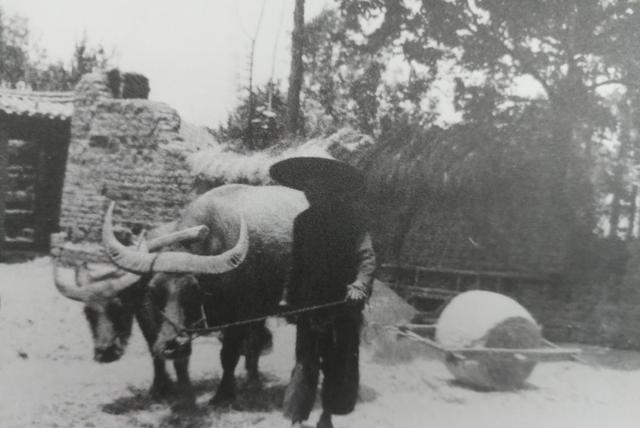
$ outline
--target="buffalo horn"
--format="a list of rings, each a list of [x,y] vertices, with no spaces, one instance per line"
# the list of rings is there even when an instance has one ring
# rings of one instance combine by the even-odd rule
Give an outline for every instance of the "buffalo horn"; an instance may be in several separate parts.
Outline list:
[[[62,277],[57,263],[54,262],[54,282],[59,292],[67,298],[78,301],[85,302],[99,295],[105,297],[113,296],[122,290],[134,284],[141,276],[124,272],[115,267],[112,269],[95,274],[90,271],[85,262],[75,269],[75,284]],[[203,238],[208,235],[209,230],[206,226],[201,225],[175,232],[155,238],[147,242],[142,237],[140,242],[144,248],[140,251],[154,251],[173,243]]]
[[[60,270],[56,261],[53,265],[53,270],[54,282],[59,292],[66,297],[73,300],[80,301],[86,301],[87,299],[86,290],[78,286],[74,282],[73,284],[68,281],[60,275]]]
[[[103,242],[106,252],[114,263],[123,269],[133,273],[142,274],[152,272],[207,274],[218,274],[230,271],[238,267],[245,260],[249,247],[248,227],[245,220],[241,216],[239,237],[234,247],[218,255],[196,255],[185,252],[166,252],[151,254],[133,250],[121,244],[116,238],[113,232],[112,219],[115,203],[112,201],[105,216],[103,227]]]
[[[149,251],[154,251],[177,242],[182,242],[192,240],[201,240],[209,234],[209,230],[207,226],[201,225],[170,233],[150,240],[146,244],[148,247]]]
[[[86,302],[99,296],[106,298],[110,298],[122,290],[134,284],[140,278],[139,275],[128,273],[121,275],[117,275],[118,272],[114,272],[114,276],[109,279],[106,275],[101,279],[97,281],[91,279],[87,268],[84,264],[76,268],[75,275],[75,283],[72,283],[61,276],[58,264],[54,262],[54,282],[59,292],[67,298],[78,301]]]

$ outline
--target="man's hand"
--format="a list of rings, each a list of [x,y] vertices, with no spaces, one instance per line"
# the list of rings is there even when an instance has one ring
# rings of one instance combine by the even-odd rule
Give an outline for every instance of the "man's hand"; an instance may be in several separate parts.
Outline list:
[[[359,281],[357,281],[347,286],[347,300],[351,302],[363,302],[367,297],[367,290],[366,285]]]
[[[287,300],[288,299],[282,298],[278,304],[278,310],[281,312],[292,309],[291,308],[291,306]]]
[[[285,295],[278,304],[278,313],[282,314],[293,310],[294,309],[291,305]],[[297,316],[295,315],[280,315],[285,318],[286,322],[290,324],[296,324],[297,320]]]

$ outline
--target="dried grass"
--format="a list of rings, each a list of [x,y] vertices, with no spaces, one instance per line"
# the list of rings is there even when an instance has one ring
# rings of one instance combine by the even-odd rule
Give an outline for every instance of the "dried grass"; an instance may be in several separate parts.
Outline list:
[[[230,144],[219,144],[213,147],[191,154],[188,159],[192,173],[202,181],[213,183],[217,185],[225,183],[242,183],[256,185],[273,184],[269,174],[269,169],[272,164],[283,159],[299,156],[313,156],[339,159],[356,165],[360,154],[373,145],[373,141],[368,137],[348,128],[345,128],[325,137],[316,138],[302,143],[295,141],[284,141],[275,147],[261,151],[249,152],[239,150]]]

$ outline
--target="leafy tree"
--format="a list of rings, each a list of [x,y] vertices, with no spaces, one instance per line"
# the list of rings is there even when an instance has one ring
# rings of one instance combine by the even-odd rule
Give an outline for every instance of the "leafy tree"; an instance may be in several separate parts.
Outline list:
[[[102,46],[90,46],[86,34],[75,45],[73,56],[68,67],[60,62],[49,64],[40,61],[32,64],[26,75],[26,81],[34,90],[53,91],[68,91],[73,89],[83,75],[89,73],[98,68],[106,69],[109,61]]]
[[[86,35],[76,43],[74,53],[69,65],[59,62],[52,63],[47,60],[45,51],[30,47],[30,37],[27,22],[24,18],[17,16],[7,16],[0,8],[0,82],[11,87],[16,87],[20,82],[24,82],[27,86],[35,90],[52,91],[72,90],[83,74],[90,72],[96,67],[107,67],[108,60],[103,48],[99,46],[90,46]]]
[[[425,117],[420,108],[430,83],[436,76],[428,70],[417,70],[413,61],[406,61],[405,65],[409,70],[407,79],[390,83],[386,81],[383,75],[391,58],[404,55],[395,44],[390,42],[399,30],[397,19],[392,17],[393,25],[384,25],[370,35],[373,43],[362,43],[363,36],[357,32],[362,30],[362,20],[375,18],[374,13],[365,13],[363,1],[344,2],[343,9],[324,11],[305,25],[306,38],[304,56],[306,78],[304,93],[306,108],[310,103],[320,105],[323,113],[331,118],[336,126],[351,125],[368,134],[376,133],[381,119],[394,120],[412,110],[412,114]],[[390,1],[394,6],[401,3]]]
[[[23,79],[29,66],[28,46],[29,40],[29,34],[25,19],[15,16],[6,16],[3,10],[0,8],[0,81],[13,86]]]
[[[473,76],[477,79],[459,79],[457,87],[457,104],[464,114],[464,119],[487,123],[491,117],[514,102],[509,90],[523,75],[535,80],[542,94],[539,100],[529,102],[540,104],[546,113],[543,124],[548,127],[549,138],[544,147],[531,149],[546,151],[552,169],[550,173],[558,186],[552,197],[560,204],[566,205],[567,215],[574,216],[578,229],[591,230],[595,219],[591,169],[600,146],[599,139],[603,128],[614,126],[614,119],[602,105],[602,98],[597,89],[612,83],[625,84],[630,92],[637,92],[640,66],[636,59],[640,56],[640,4],[631,0],[475,0],[422,0],[417,7],[409,7],[400,0],[345,0],[340,5],[349,29],[358,35],[362,50],[374,51],[385,45],[400,47],[408,61],[423,65],[432,72],[447,62],[456,63],[463,71],[460,76]],[[370,31],[372,17],[381,22],[376,29]]]
[[[267,84],[266,86],[254,88],[252,99],[244,98],[236,108],[228,117],[226,124],[219,126],[212,134],[222,141],[236,141],[241,146],[253,150],[258,150],[266,148],[274,144],[285,135],[286,106],[285,97],[277,84]],[[249,146],[248,141],[250,137],[247,124],[250,113],[253,118],[251,131],[252,145]]]

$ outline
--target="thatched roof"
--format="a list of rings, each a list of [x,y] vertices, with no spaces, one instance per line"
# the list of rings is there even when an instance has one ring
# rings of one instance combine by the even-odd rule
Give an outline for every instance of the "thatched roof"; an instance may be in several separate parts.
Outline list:
[[[211,147],[192,152],[187,156],[188,165],[203,190],[226,183],[272,184],[268,171],[272,164],[282,159],[295,156],[333,157],[357,166],[366,173],[368,188],[365,205],[371,210],[372,226],[382,261],[441,268],[554,272],[562,268],[566,254],[567,225],[563,221],[561,210],[548,196],[554,184],[545,173],[545,155],[536,150],[537,145],[506,138],[489,138],[470,126],[458,126],[446,130],[438,128],[424,129],[417,127],[392,135],[383,135],[378,142],[352,129],[342,129],[331,135],[306,141],[285,141],[273,148],[257,152],[243,152],[229,145],[214,143]]]
[[[74,92],[41,92],[37,91],[0,88],[0,112],[10,115],[33,118],[59,120],[69,120],[73,111]]]
[[[377,221],[375,226],[385,259],[398,263],[432,267],[483,270],[506,270],[526,272],[558,272],[565,263],[570,226],[565,209],[553,196],[560,185],[554,181],[552,153],[541,139],[541,133],[534,129],[516,134],[492,130],[491,136],[476,126],[459,125],[448,129],[436,128],[406,127],[381,136],[379,143],[362,158],[361,166],[367,173],[369,195],[368,202],[374,212],[385,212],[380,216],[373,216]]]
[[[207,149],[191,154],[188,158],[192,173],[200,180],[215,184],[228,183],[243,183],[259,185],[272,183],[268,172],[271,165],[280,160],[291,157],[304,156],[333,157],[356,165],[361,156],[374,145],[373,140],[351,129],[346,128],[324,138],[317,138],[304,142],[288,141],[267,150],[255,152],[243,152],[236,150],[229,145],[219,144]]]
[[[461,125],[446,129],[435,127],[427,129],[418,126],[405,130],[399,135],[382,136],[380,143],[373,151],[369,153],[365,162],[371,189],[387,192],[400,193],[406,197],[427,192],[430,194],[448,192],[471,191],[476,192],[488,188],[495,190],[495,182],[506,172],[505,168],[515,169],[524,161],[517,149],[484,134],[475,128]]]
[[[206,128],[194,125],[181,119],[179,128],[177,130],[177,136],[172,140],[161,146],[162,149],[172,154],[187,158],[193,154],[209,150],[217,149],[222,146]]]
[[[306,141],[285,141],[267,150],[252,152],[241,151],[229,144],[211,143],[210,139],[194,149],[189,149],[188,162],[194,175],[207,181],[215,183],[238,182],[258,185],[272,183],[267,170],[272,164],[283,159],[296,156],[333,157],[350,163],[365,170],[371,189],[407,193],[421,192],[427,188],[440,189],[478,184],[477,176],[486,176],[494,170],[489,157],[496,154],[495,144],[480,137],[477,132],[461,127],[453,132],[435,127],[428,130],[416,128],[412,135],[403,135],[396,139],[388,138],[380,143],[375,143],[372,138],[349,128],[343,128],[328,136],[316,138]],[[185,141],[194,141],[193,136],[186,135]]]

